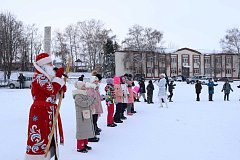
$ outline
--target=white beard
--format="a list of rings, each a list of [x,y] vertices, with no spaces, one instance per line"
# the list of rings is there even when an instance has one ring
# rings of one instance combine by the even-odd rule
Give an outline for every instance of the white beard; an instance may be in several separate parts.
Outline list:
[[[47,65],[46,64],[42,66],[42,68],[50,77],[52,80],[55,76],[55,71],[52,69],[55,67]]]

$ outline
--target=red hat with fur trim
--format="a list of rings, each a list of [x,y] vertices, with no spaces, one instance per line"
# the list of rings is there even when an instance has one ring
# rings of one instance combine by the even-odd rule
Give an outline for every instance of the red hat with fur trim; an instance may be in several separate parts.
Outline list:
[[[48,53],[39,53],[41,54],[37,55],[36,60],[36,64],[39,66],[43,66],[45,64],[51,63],[52,61],[52,60]]]
[[[49,76],[41,67],[44,65],[52,62],[52,60],[49,54],[47,53],[40,53],[40,54],[36,56],[36,62],[33,62],[33,64],[35,68],[37,71],[37,72],[42,73],[46,76],[49,78],[47,79],[51,79]]]

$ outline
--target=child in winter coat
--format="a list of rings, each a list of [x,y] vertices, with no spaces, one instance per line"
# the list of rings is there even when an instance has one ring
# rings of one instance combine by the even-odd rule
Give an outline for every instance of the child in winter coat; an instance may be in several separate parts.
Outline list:
[[[231,90],[233,93],[233,89],[231,87],[231,85],[230,85],[228,80],[227,79],[223,86],[222,91],[223,92],[224,90],[224,101],[226,101],[226,98],[228,102],[229,100],[229,95]]]
[[[101,79],[95,76],[91,76],[90,79],[90,83],[97,85],[95,89],[88,89],[89,94],[93,96],[95,99],[96,97],[97,103],[92,106],[93,109],[94,107],[94,112],[92,113],[94,129],[95,129],[95,133],[96,135],[100,135],[101,129],[97,127],[99,126],[97,125],[98,117],[103,113],[103,109],[101,103],[101,99],[99,89],[99,83],[101,80]],[[89,139],[87,139],[91,142],[95,142],[95,140]]]
[[[108,112],[107,117],[107,126],[109,127],[113,127],[118,126],[114,123],[113,119],[114,109],[114,102],[115,94],[114,89],[113,80],[112,78],[108,78],[106,81],[107,84],[105,88],[106,95],[106,99],[105,97]]]
[[[214,83],[212,79],[209,79],[209,83],[207,84],[208,88],[209,97],[209,101],[213,101],[212,96],[213,98],[214,90],[214,86],[217,86],[219,84],[214,84]]]
[[[128,98],[127,109],[127,115],[133,115],[132,110],[134,107],[133,108],[134,104],[134,95],[133,91],[132,86],[133,83],[132,83],[131,79],[127,79],[127,82],[126,82],[129,94]]]
[[[124,115],[124,111],[126,110],[128,101],[129,93],[128,88],[126,82],[126,80],[124,76],[121,76],[120,78],[122,93],[123,91],[123,101],[122,106],[123,104],[122,110],[120,116],[121,119],[123,120],[127,119]]]
[[[147,102],[148,104],[153,103],[153,94],[154,86],[151,79],[150,81],[149,79],[149,84],[147,86]]]
[[[123,93],[120,83],[120,77],[116,76],[112,79],[114,80],[114,84],[115,98],[116,110],[114,116],[114,122],[117,123],[122,123],[124,122],[120,119],[122,118],[120,117],[123,105]]]
[[[90,95],[88,93],[86,89],[89,88],[94,88],[97,86],[93,84],[87,84],[84,82],[76,82],[75,84],[76,90],[73,90],[73,97],[75,101],[76,115],[76,132],[77,146],[77,150],[78,152],[87,153],[89,149],[90,151],[91,149],[92,148],[88,146],[88,138],[95,138],[96,141],[100,140],[96,137],[95,136],[95,132],[93,128],[93,124],[92,120],[93,120],[91,115],[92,111],[91,107],[95,102],[96,104],[96,99]]]

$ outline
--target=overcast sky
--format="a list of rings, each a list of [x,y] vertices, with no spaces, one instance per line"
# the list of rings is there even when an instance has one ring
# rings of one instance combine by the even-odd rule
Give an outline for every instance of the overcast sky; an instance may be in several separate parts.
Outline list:
[[[58,29],[62,29],[71,24],[74,24],[79,21],[94,19],[102,21],[107,29],[112,29],[113,33],[117,35],[119,42],[123,40],[127,36],[128,30],[131,27],[135,24],[145,27],[149,27],[164,32],[165,47],[173,46],[176,48],[187,47],[195,49],[222,50],[219,44],[219,40],[225,35],[227,29],[240,26],[239,16],[240,14],[240,0],[0,0],[1,12],[9,12],[16,16],[18,20],[22,21],[26,24],[36,24],[42,31],[45,26],[52,26],[52,31]]]

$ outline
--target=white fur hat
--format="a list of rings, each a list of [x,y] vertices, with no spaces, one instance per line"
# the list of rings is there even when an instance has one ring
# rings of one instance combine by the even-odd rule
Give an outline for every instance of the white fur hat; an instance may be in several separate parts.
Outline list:
[[[98,78],[95,76],[91,76],[90,79],[90,83],[93,83],[94,81],[98,81]]]
[[[165,74],[163,72],[161,75],[160,73],[160,77],[165,78]]]

